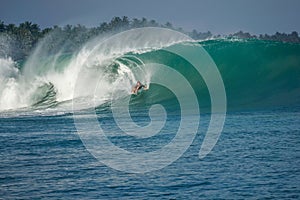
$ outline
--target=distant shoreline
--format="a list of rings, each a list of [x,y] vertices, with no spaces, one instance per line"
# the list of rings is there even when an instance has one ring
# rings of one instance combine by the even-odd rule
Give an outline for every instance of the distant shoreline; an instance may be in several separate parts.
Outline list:
[[[185,31],[181,28],[176,28],[169,22],[162,24],[159,23],[154,20],[149,20],[145,18],[139,19],[135,18],[131,19],[125,16],[121,17],[115,17],[109,22],[102,22],[98,27],[88,27],[79,24],[74,26],[74,25],[57,26],[41,29],[39,25],[28,21],[23,22],[18,25],[12,24],[6,24],[0,20],[0,56],[11,56],[15,60],[24,60],[37,45],[39,41],[51,32],[55,32],[60,41],[64,38],[71,41],[70,50],[71,51],[79,47],[90,39],[98,35],[118,32],[135,28],[146,27],[160,27],[169,28],[183,33],[188,35],[195,40],[203,40],[211,38],[227,38],[250,39],[268,40],[292,43],[300,43],[300,39],[299,34],[295,31],[288,34],[276,32],[274,35],[263,34],[257,35],[252,35],[249,33],[241,31],[227,35],[213,35],[210,31],[204,32],[199,32],[196,30],[189,32]],[[53,43],[51,44],[53,47],[61,45],[53,37]],[[7,47],[5,46],[11,46],[14,48]]]

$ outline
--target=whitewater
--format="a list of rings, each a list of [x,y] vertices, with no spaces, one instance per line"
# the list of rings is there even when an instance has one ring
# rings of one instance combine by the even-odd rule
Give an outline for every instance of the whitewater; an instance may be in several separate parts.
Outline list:
[[[182,34],[169,37],[167,33],[158,37],[153,37],[154,33],[149,32],[139,33],[142,37],[135,41],[136,35],[132,35],[130,39],[121,37],[114,41],[112,40],[108,43],[102,42],[106,40],[103,36],[94,39],[86,44],[76,51],[71,53],[64,51],[64,44],[55,52],[49,53],[47,48],[49,44],[48,41],[54,33],[43,40],[21,67],[9,57],[2,57],[0,61],[1,69],[0,79],[1,83],[0,94],[1,97],[0,110],[9,110],[42,106],[46,108],[56,106],[60,103],[81,97],[85,97],[97,94],[96,99],[99,99],[99,105],[109,98],[109,93],[114,87],[128,95],[131,91],[132,86],[139,80],[146,84],[150,84],[151,73],[151,69],[143,69],[143,62],[137,58],[135,58],[135,54],[140,54],[162,48],[189,39]],[[97,91],[91,91],[89,85],[99,84],[100,86]],[[81,85],[76,95],[74,92],[76,81],[81,82]],[[122,40],[133,41],[135,42],[125,44]]]

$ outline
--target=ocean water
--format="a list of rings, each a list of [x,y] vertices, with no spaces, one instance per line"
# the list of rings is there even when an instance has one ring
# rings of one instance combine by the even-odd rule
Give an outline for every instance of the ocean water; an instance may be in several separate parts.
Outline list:
[[[300,195],[299,183],[300,179],[300,149],[299,142],[300,138],[299,111],[277,110],[275,111],[239,112],[229,113],[222,133],[216,145],[211,153],[203,159],[199,159],[198,154],[205,130],[199,130],[198,134],[189,149],[176,161],[163,169],[142,174],[135,174],[118,171],[104,165],[87,151],[76,132],[72,115],[50,116],[35,116],[1,117],[0,140],[0,169],[1,199],[37,199],[41,198],[88,199],[178,199],[185,198],[192,199],[257,198],[298,199]],[[127,147],[138,146],[138,144],[127,139]],[[207,123],[209,117],[204,115],[202,123]],[[155,140],[165,140],[164,133]],[[124,138],[115,138],[115,143]]]
[[[25,61],[17,62],[8,57],[0,58],[0,199],[205,199],[300,199],[300,193],[300,58],[300,45],[296,44],[257,40],[215,39],[204,41],[193,41],[185,35],[169,30],[157,28],[145,28],[113,35],[108,38],[97,37],[74,52],[67,52],[62,42],[61,48],[49,50],[49,38],[45,38]],[[131,89],[138,79],[150,88],[136,95],[131,93]]]

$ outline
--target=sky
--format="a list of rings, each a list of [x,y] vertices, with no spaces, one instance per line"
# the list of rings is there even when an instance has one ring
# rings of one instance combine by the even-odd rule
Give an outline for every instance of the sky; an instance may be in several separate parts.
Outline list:
[[[100,23],[109,21],[115,16],[127,16],[130,18],[142,18],[153,19],[160,23],[171,22],[174,27],[181,27],[185,30],[190,31],[194,29],[203,32],[208,30],[215,34],[227,34],[236,32],[240,30],[254,34],[261,34],[266,33],[271,34],[277,32],[288,32],[295,31],[300,32],[300,0],[105,0],[8,0],[0,0],[0,20],[4,21],[6,24],[11,23],[18,24],[25,21],[29,21],[39,24],[41,28],[50,27],[54,25],[77,24],[82,24],[88,26],[98,26]]]

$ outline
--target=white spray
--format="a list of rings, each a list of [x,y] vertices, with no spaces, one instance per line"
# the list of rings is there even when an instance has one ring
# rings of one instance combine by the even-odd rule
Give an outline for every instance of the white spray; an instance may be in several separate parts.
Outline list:
[[[148,84],[150,83],[151,73],[141,67],[143,63],[140,60],[135,69],[116,60],[128,53],[142,53],[174,44],[186,40],[186,36],[178,37],[174,37],[166,31],[164,35],[159,35],[152,33],[151,28],[138,31],[131,35],[124,34],[124,37],[118,37],[114,40],[105,40],[105,37],[97,37],[88,42],[81,48],[71,54],[66,54],[63,44],[57,52],[49,54],[49,43],[52,36],[51,34],[41,42],[26,62],[21,72],[17,69],[14,61],[9,58],[0,58],[0,110],[15,109],[23,107],[29,107],[35,103],[31,100],[38,88],[46,84],[50,84],[54,86],[57,102],[62,102],[77,98],[93,96],[99,99],[99,105],[109,98],[111,90],[116,88],[124,93],[129,94],[133,83],[140,80]],[[118,64],[117,75],[113,77],[111,73],[106,72],[113,63]],[[89,86],[93,84],[97,84],[96,91]],[[76,93],[73,92],[76,85]],[[64,57],[68,57],[65,59],[60,59]]]

